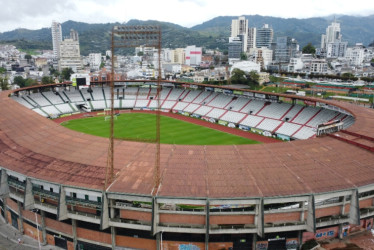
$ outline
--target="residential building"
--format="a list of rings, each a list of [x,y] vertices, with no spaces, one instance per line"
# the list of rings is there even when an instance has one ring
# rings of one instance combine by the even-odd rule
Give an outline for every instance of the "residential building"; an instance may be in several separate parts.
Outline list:
[[[258,78],[259,85],[263,85],[265,83],[270,82],[270,74],[266,72],[258,72],[259,80]]]
[[[249,51],[251,49],[256,48],[257,29],[254,27],[250,28],[249,27],[248,38],[247,51]]]
[[[52,36],[53,52],[54,58],[57,59],[60,55],[60,44],[62,40],[62,31],[61,24],[53,20],[51,29],[52,31]]]
[[[347,48],[345,57],[349,62],[350,65],[357,66],[362,65],[363,61],[364,63],[364,58],[365,50],[362,45],[363,44],[356,44],[356,46],[349,48]]]
[[[313,59],[311,62],[311,64],[310,73],[325,74],[327,73],[328,67],[327,63],[325,59]]]
[[[253,48],[250,50],[250,54],[254,59],[254,60],[256,63],[261,65],[261,68],[265,68],[266,69],[268,65],[272,62],[273,58],[273,51],[270,49],[266,47],[261,47],[263,48]]]
[[[174,63],[178,63],[182,65],[185,64],[185,49],[183,48],[178,48],[174,50],[173,57],[171,62]]]
[[[248,19],[244,19],[246,18],[243,16],[241,16],[237,19],[232,20],[231,29],[231,37],[240,37],[243,44],[242,49],[243,52],[246,52],[248,47]]]
[[[333,58],[344,57],[346,52],[348,42],[342,42],[342,36],[340,27],[340,23],[339,23],[334,20],[326,29],[326,34],[321,35],[321,48],[318,52],[317,54],[324,57],[329,58]]]
[[[70,32],[70,38],[74,41],[79,41],[79,37],[78,32],[73,29],[71,29]]]
[[[75,72],[82,68],[82,62],[80,54],[79,42],[72,39],[66,39],[60,43],[60,52],[59,69],[60,71],[65,68],[70,68]]]
[[[303,68],[304,65],[301,58],[290,58],[290,60],[288,68],[288,72],[300,72]]]
[[[90,53],[88,57],[89,57],[89,59],[90,69],[94,70],[98,70],[100,67],[102,61],[102,57],[101,53]]]
[[[273,30],[268,24],[264,24],[261,28],[257,29],[256,40],[256,47],[259,48],[265,47],[270,48],[271,44],[273,41]]]

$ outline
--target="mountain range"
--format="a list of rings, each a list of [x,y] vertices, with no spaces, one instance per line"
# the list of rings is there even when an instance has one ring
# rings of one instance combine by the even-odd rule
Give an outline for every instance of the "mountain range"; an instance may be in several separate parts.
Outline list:
[[[213,49],[218,48],[222,50],[226,50],[230,31],[231,21],[239,16],[220,16],[190,28],[185,27],[171,23],[149,20],[150,21],[131,20],[126,23],[118,23],[90,24],[81,22],[69,21],[62,23],[62,29],[63,37],[69,36],[70,29],[78,30],[82,55],[87,55],[94,52],[103,52],[110,49],[110,40],[112,27],[116,25],[160,25],[162,32],[162,47],[176,48],[191,45]],[[357,43],[362,43],[366,46],[374,41],[374,15],[368,16],[348,16],[344,15],[335,17],[334,16],[315,18],[295,19],[297,18],[281,18],[268,16],[252,15],[247,15],[246,17],[249,21],[249,26],[259,28],[264,24],[268,24],[274,29],[274,37],[285,36],[289,36],[296,39],[299,43],[301,48],[310,42],[316,47],[320,47],[321,35],[325,33],[327,27],[335,19],[341,23],[341,31],[343,39],[350,45]],[[13,44],[22,49],[52,49],[51,28],[43,28],[38,30],[18,29],[11,31],[0,33],[0,42]]]

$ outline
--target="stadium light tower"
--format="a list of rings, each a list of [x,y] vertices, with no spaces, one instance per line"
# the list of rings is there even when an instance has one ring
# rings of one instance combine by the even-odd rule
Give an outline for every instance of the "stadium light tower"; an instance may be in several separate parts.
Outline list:
[[[112,30],[111,43],[111,50],[112,54],[111,61],[112,65],[111,70],[111,83],[110,130],[109,146],[108,150],[107,167],[105,183],[105,190],[114,180],[114,106],[114,88],[115,72],[114,68],[115,64],[115,49],[126,48],[133,48],[141,46],[155,47],[158,51],[158,66],[157,89],[157,100],[156,123],[156,137],[155,141],[156,147],[156,155],[154,171],[154,186],[151,194],[156,194],[160,183],[160,112],[161,70],[161,30],[159,26],[151,25],[144,26],[142,25],[137,25],[135,26],[114,26]]]

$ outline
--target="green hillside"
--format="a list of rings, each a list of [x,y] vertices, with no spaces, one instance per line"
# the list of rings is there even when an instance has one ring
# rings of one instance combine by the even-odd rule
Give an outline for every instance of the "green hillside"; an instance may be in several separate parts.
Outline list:
[[[230,30],[231,20],[239,17],[235,16],[220,16],[190,28],[183,27],[172,23],[155,21],[131,20],[124,25],[160,25],[162,30],[162,46],[172,48],[185,47],[189,45],[194,45],[211,49],[219,48],[223,50],[227,49],[228,36],[230,35]],[[259,28],[266,23],[273,27],[275,37],[280,36],[289,36],[295,38],[299,43],[301,48],[310,42],[317,47],[320,45],[321,34],[325,33],[326,28],[335,17],[298,19],[294,18],[283,18],[255,15],[248,15],[249,27],[255,27]],[[82,55],[87,55],[92,52],[104,52],[110,48],[110,33],[114,25],[120,25],[120,23],[90,24],[72,21],[62,23],[63,36],[68,36],[71,28],[77,30],[80,38],[81,50]],[[7,32],[0,33],[0,43],[11,43],[22,49],[52,49],[51,28],[43,28],[38,30],[19,29]],[[341,23],[341,28],[344,41],[348,41],[350,46],[360,42],[367,45],[374,41],[374,15],[365,17],[345,16],[340,16],[336,19]]]

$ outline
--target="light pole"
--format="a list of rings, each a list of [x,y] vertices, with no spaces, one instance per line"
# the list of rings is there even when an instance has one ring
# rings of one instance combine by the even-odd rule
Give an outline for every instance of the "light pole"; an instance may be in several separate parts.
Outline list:
[[[34,209],[31,211],[33,211],[35,215],[35,219],[36,223],[37,231],[38,242],[39,250],[41,250],[41,246],[39,236],[39,230],[37,216],[38,209]]]

